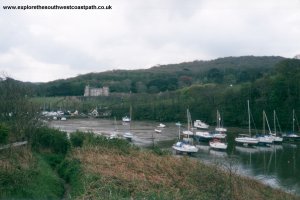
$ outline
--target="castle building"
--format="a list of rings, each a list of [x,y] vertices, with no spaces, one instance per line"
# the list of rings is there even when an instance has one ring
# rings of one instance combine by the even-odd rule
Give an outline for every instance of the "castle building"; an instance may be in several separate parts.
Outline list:
[[[96,88],[90,87],[88,84],[86,87],[85,85],[84,96],[109,96],[109,87]]]

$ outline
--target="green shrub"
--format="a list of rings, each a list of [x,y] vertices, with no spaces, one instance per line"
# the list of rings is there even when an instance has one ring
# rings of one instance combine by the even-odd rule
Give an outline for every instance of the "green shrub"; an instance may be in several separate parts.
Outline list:
[[[56,168],[65,158],[65,156],[61,154],[53,154],[49,153],[46,153],[42,154],[42,155],[45,160],[52,168]]]
[[[81,164],[79,160],[73,159],[74,160],[69,159],[65,159],[58,167],[58,169],[57,171],[60,177],[64,179],[71,187],[70,196],[72,197],[77,196],[82,193],[83,193],[83,188],[84,188],[82,179],[82,175]]]
[[[82,147],[85,137],[84,133],[77,131],[74,133],[70,134],[70,140],[73,147]]]
[[[67,137],[67,136],[66,132],[63,132],[58,130],[45,127],[43,127],[35,130],[33,134],[32,145],[33,148],[38,151],[42,149],[46,149],[51,150],[51,152],[59,154],[66,154],[67,152],[70,148],[70,143]]]
[[[4,144],[7,143],[8,136],[9,134],[8,135],[9,131],[9,128],[4,124],[0,124],[0,144]]]
[[[91,134],[89,134],[85,137],[87,137],[86,143],[89,145],[95,146],[99,146],[110,149],[114,149],[119,150],[123,153],[129,153],[129,150],[135,146],[132,146],[127,140],[115,138],[114,139],[110,139],[104,136],[102,136]]]
[[[170,155],[170,152],[167,150],[163,150],[157,146],[155,146],[152,148],[152,152],[156,154],[157,155],[161,156],[166,155]]]

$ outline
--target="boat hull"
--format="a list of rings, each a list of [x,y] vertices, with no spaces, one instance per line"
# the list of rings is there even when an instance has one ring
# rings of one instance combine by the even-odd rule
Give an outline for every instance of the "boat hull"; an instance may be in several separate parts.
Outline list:
[[[213,139],[213,135],[208,132],[196,132],[196,134],[194,136],[195,140],[201,142],[208,142],[212,140]]]
[[[133,137],[134,136],[130,133],[125,133],[123,136],[123,138],[129,141],[132,141]]]
[[[176,152],[183,153],[196,153],[198,152],[198,148],[193,145],[182,143],[184,142],[177,142],[177,143],[172,146],[172,147]]]
[[[194,127],[200,129],[208,129],[209,127],[209,125],[205,123],[200,120],[196,120],[194,123]]]
[[[227,149],[227,144],[226,143],[218,142],[210,142],[209,144],[211,148],[217,150],[222,150],[220,151],[224,150],[223,151]]]
[[[259,141],[257,139],[249,137],[237,137],[239,138],[235,138],[235,142],[238,144],[250,146],[255,145],[257,145]]]
[[[269,146],[273,144],[274,142],[274,138],[271,136],[260,136],[256,138],[258,141],[258,145],[263,146]]]
[[[294,135],[290,136],[286,135],[288,136],[283,136],[283,142],[299,143],[300,143],[300,136],[298,136]]]

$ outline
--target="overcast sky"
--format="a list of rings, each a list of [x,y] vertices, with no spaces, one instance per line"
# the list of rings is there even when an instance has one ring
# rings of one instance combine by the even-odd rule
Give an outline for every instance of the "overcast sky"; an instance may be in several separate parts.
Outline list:
[[[300,52],[300,0],[108,0],[104,1],[100,0],[0,0],[0,72],[22,81],[42,82],[71,77],[91,72],[100,72],[115,69],[132,69],[147,68],[159,64],[166,64],[197,60],[209,60],[221,57],[250,55],[261,56],[276,56],[293,57]],[[112,5],[112,10],[3,10],[5,5],[95,5],[100,6]]]

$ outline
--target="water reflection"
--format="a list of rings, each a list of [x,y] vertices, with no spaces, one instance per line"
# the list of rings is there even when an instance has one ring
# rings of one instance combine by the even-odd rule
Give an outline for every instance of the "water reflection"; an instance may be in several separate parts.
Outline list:
[[[226,152],[219,152],[210,149],[208,145],[200,144],[199,146],[199,152],[196,157],[208,163],[212,163],[227,167],[231,162],[233,169],[236,173],[251,177],[264,183],[276,188],[280,188],[292,193],[300,195],[300,177],[299,160],[300,150],[299,146],[293,144],[273,145],[270,147],[257,147],[249,148],[236,146],[234,151],[230,154]]]

